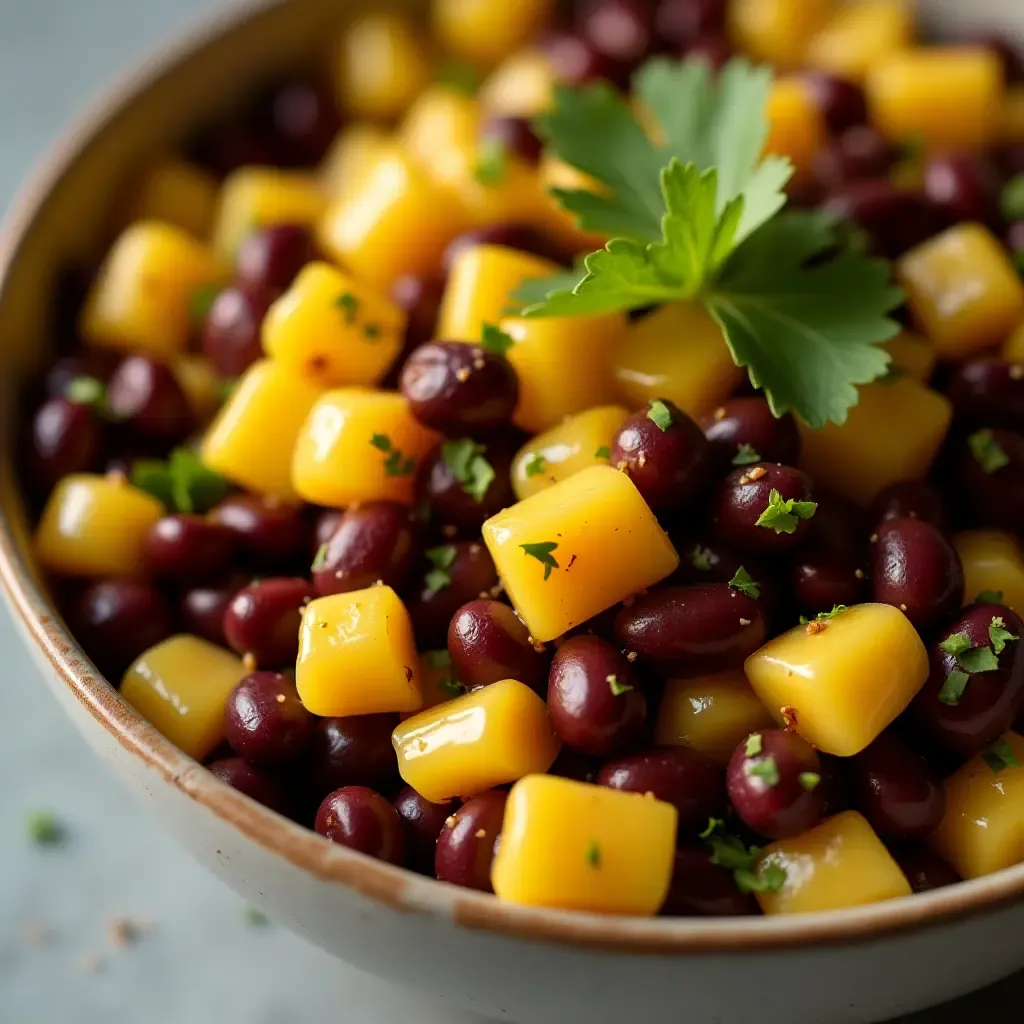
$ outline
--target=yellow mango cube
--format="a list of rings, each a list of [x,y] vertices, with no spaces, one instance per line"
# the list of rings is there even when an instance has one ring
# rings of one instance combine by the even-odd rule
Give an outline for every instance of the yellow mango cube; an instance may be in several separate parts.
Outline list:
[[[744,671],[754,691],[776,719],[822,751],[842,757],[854,756],[870,744],[907,706],[926,681],[929,669],[926,647],[905,615],[892,605],[863,604],[849,608],[826,622],[796,627],[770,641],[746,659]]]
[[[162,734],[187,754],[197,760],[204,760],[224,739],[224,709],[232,690],[248,674],[240,658],[203,639],[189,635],[176,635],[144,652],[126,672],[121,685],[121,695]]]
[[[169,159],[155,165],[147,171],[140,183],[132,220],[156,221],[176,226],[197,239],[203,240],[209,236],[216,210],[218,197],[218,182],[210,173],[195,165],[181,160]]]
[[[906,291],[913,316],[942,359],[960,359],[1001,342],[1017,327],[1024,315],[1024,284],[1001,243],[981,224],[968,223],[955,226],[906,253],[896,264],[898,281]]]
[[[561,744],[550,723],[545,701],[524,684],[512,679],[497,682],[419,713],[401,723],[392,736],[402,779],[426,799],[439,804],[454,797],[466,798],[534,773],[545,773],[557,757]]]
[[[554,0],[516,0],[515,4],[504,0],[436,0],[432,6],[432,23],[435,36],[445,49],[458,59],[485,66],[493,65],[535,37],[552,19],[555,8]]]
[[[769,130],[764,153],[788,158],[793,165],[797,179],[810,175],[813,158],[824,143],[828,134],[820,106],[805,83],[797,77],[778,79],[773,83],[766,108]]]
[[[340,132],[323,160],[319,172],[322,187],[329,199],[333,200],[356,186],[374,165],[379,157],[386,153],[392,145],[391,138],[386,129],[372,122],[358,121],[349,125]]]
[[[453,183],[461,180],[475,169],[470,164],[477,145],[481,124],[481,109],[477,99],[462,92],[442,85],[436,85],[424,91],[412,105],[396,132],[396,140],[435,181],[442,183]]]
[[[862,505],[868,505],[880,491],[892,483],[925,477],[944,440],[952,418],[952,406],[946,397],[909,377],[861,387],[859,404],[851,409],[846,423],[841,426],[831,423],[820,429],[812,429],[799,422],[802,441],[801,468],[810,474],[817,484]]]
[[[409,614],[392,588],[382,585],[320,598],[306,605],[300,627],[298,656],[296,666],[296,685],[303,704],[313,715],[335,717],[419,710],[423,703],[418,660]]]
[[[263,348],[267,355],[281,365],[325,388],[352,385],[370,386],[381,382],[402,349],[407,318],[405,313],[385,296],[328,263],[314,262],[304,268],[290,287],[268,310],[262,329]]]
[[[807,43],[826,22],[833,8],[833,0],[733,0],[729,5],[729,29],[733,44],[759,62],[771,63],[784,69],[794,68],[802,63]]]
[[[608,239],[604,235],[582,230],[577,223],[576,216],[563,208],[561,204],[550,192],[554,189],[579,189],[599,194],[608,191],[600,182],[576,168],[562,161],[552,151],[545,151],[542,155],[538,170],[541,199],[534,221],[536,229],[555,240],[567,251],[595,251],[603,247]]]
[[[355,275],[382,289],[388,288],[396,278],[405,274],[431,274],[439,267],[446,246],[469,225],[468,215],[449,190],[433,181],[415,162],[412,156],[393,146],[390,151],[382,155],[351,190],[335,199],[320,223],[319,238],[324,250]]]
[[[914,16],[912,6],[905,0],[859,0],[859,2],[840,6],[826,23],[809,41],[806,52],[806,64],[858,83],[862,82],[872,67],[889,56],[910,46],[914,33]]]
[[[755,694],[741,669],[723,673],[695,678],[671,680],[667,683],[655,726],[655,741],[658,745],[683,746],[699,751],[722,766],[728,763],[737,745],[752,733],[774,727],[775,721],[765,706]]]
[[[656,914],[667,896],[673,869],[678,814],[674,806],[642,795],[545,775],[531,775],[515,783],[508,797],[502,828],[502,839],[492,865],[491,877],[495,894],[506,902],[596,913],[642,916]]]
[[[291,476],[295,491],[305,500],[331,507],[345,507],[354,502],[388,500],[413,504],[416,469],[420,461],[438,442],[439,435],[420,424],[413,416],[404,397],[399,393],[350,388],[326,392],[314,405],[299,433],[294,448]]]
[[[141,573],[144,567],[143,551],[145,539],[151,528],[165,513],[162,503],[147,493],[129,485],[124,479],[87,474],[78,474],[64,477],[50,495],[39,521],[35,536],[35,553],[42,566],[60,575],[85,577],[126,576]]]
[[[539,48],[524,48],[513,53],[497,67],[482,85],[479,95],[481,105],[490,114],[516,117],[531,118],[551,108],[556,80],[551,60]]]
[[[486,227],[499,223],[537,224],[542,218],[543,211],[551,200],[544,190],[536,166],[509,152],[492,141],[483,140],[467,149],[456,162],[462,167],[462,174],[451,183],[458,201],[474,226]]]
[[[1000,350],[1001,357],[1008,362],[1017,363],[1024,363],[1024,321],[1013,330]]]
[[[664,306],[630,326],[624,333],[614,355],[614,373],[619,389],[633,407],[641,407],[658,398],[669,399],[695,420],[725,402],[743,378],[743,372],[733,361],[719,326],[700,304],[678,303]]]
[[[847,811],[834,816],[800,836],[776,842],[766,848],[759,864],[761,871],[770,864],[782,868],[787,875],[781,891],[756,893],[756,898],[767,915],[822,912],[870,904],[912,894],[911,886],[896,862],[863,816],[855,811]]]
[[[623,314],[599,316],[554,318],[505,318],[499,325],[516,343],[505,353],[519,380],[519,399],[513,418],[513,424],[530,433],[537,433],[550,429],[566,417],[598,405],[614,403],[617,397],[611,362],[617,345],[626,330],[627,320]]]
[[[986,591],[1001,592],[1003,602],[1019,615],[1024,615],[1024,552],[1018,539],[1011,534],[996,530],[979,529],[959,532],[954,535],[953,543],[962,564],[965,581],[965,605],[974,602],[978,595]]]
[[[261,360],[249,368],[239,381],[203,440],[201,453],[204,463],[233,482],[258,493],[286,498],[295,496],[291,481],[291,466],[294,446],[307,416],[322,391],[310,381],[269,360]]]
[[[166,361],[187,348],[190,332],[190,304],[195,292],[226,280],[228,267],[207,248],[176,226],[155,222],[138,222],[126,229],[114,243],[94,284],[80,316],[79,326],[84,341],[89,345],[145,355]]]
[[[998,54],[986,47],[927,47],[894,53],[874,64],[867,73],[865,87],[872,124],[891,140],[897,142],[912,138],[921,140],[928,148],[983,149],[996,135],[1004,92],[1004,75]]]
[[[942,821],[929,840],[931,847],[966,879],[977,878],[1015,865],[1024,860],[1024,737],[1010,731],[987,751],[972,758],[945,782],[946,810]],[[1019,764],[1015,767],[1006,764],[1000,756],[1000,751],[1009,752]]]
[[[619,429],[630,414],[625,407],[617,405],[597,407],[575,415],[528,442],[516,455],[512,467],[512,483],[517,498],[522,500],[584,469],[609,464],[610,447]]]
[[[927,383],[933,374],[937,360],[937,354],[934,347],[924,338],[909,330],[903,330],[894,338],[883,346],[892,358],[891,366],[902,373],[923,383]]]
[[[524,252],[498,245],[477,245],[463,250],[454,261],[446,285],[438,320],[437,335],[440,339],[473,342],[480,338],[484,324],[499,324],[512,304],[512,294],[527,280],[547,277],[560,272],[561,268],[552,262]]]
[[[214,230],[214,247],[224,258],[233,259],[238,247],[248,234],[260,229],[281,224],[296,224],[311,228],[318,223],[327,206],[327,198],[319,179],[309,172],[287,171],[266,167],[243,167],[233,172],[224,182]]]
[[[482,534],[511,600],[537,641],[548,642],[630,595],[665,578],[677,568],[679,560],[672,544],[626,474],[600,466],[582,471],[500,512],[485,523]]]

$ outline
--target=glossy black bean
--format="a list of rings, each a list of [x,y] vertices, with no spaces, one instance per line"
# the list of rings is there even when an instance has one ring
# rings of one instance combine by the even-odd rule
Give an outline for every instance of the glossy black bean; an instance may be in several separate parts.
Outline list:
[[[406,274],[399,277],[391,284],[390,295],[392,301],[407,314],[407,323],[401,351],[384,379],[382,386],[389,389],[397,389],[406,361],[415,350],[433,339],[444,291],[445,281],[439,274],[429,275]]]
[[[826,211],[863,229],[872,240],[873,250],[879,255],[894,259],[933,235],[938,228],[936,215],[925,199],[915,193],[900,189],[883,178],[852,183],[831,196],[823,205]]]
[[[959,481],[958,496],[980,524],[1016,532],[1024,520],[1024,435],[998,428],[987,429],[972,434],[956,445],[956,469]]]
[[[402,824],[405,841],[405,858],[406,866],[422,874],[434,875],[437,842],[447,820],[460,806],[457,800],[439,804],[428,802],[411,787],[406,786],[394,797],[393,804]]]
[[[736,469],[720,484],[714,501],[713,520],[715,531],[724,541],[744,551],[774,553],[796,547],[808,538],[816,508],[812,483],[807,475],[789,465],[760,463],[756,465]],[[785,505],[790,501],[797,503],[791,511],[786,511]]]
[[[738,467],[764,462],[794,465],[799,461],[801,443],[795,420],[790,413],[778,419],[773,415],[767,401],[760,396],[733,399],[702,417],[699,422],[710,445],[717,470],[723,475]]]
[[[323,159],[339,131],[341,123],[331,92],[317,82],[308,80],[295,80],[280,86],[269,99],[269,118],[271,127],[276,137],[278,151],[281,155],[280,162],[288,166],[314,167]]]
[[[314,717],[301,703],[293,679],[278,672],[261,671],[249,674],[232,690],[225,707],[225,738],[236,754],[255,764],[274,765],[289,761],[301,754],[312,732]]]
[[[602,764],[600,759],[586,755],[563,745],[555,761],[549,769],[548,774],[581,782],[594,783]]]
[[[875,528],[890,520],[907,517],[919,519],[932,525],[945,534],[949,526],[941,494],[935,486],[925,481],[904,481],[890,485],[880,492],[871,505],[868,514],[868,520]]]
[[[122,359],[118,353],[105,349],[92,348],[59,357],[47,368],[42,381],[42,391],[46,398],[57,398],[66,396],[69,384],[73,381],[85,377],[92,378],[106,384]]]
[[[993,164],[984,155],[963,153],[934,154],[925,165],[923,189],[925,196],[947,226],[969,220],[995,225],[1000,220],[999,201],[1001,186],[1000,177]]]
[[[815,497],[818,506],[811,520],[807,541],[809,548],[844,557],[852,561],[859,561],[863,556],[863,547],[869,533],[862,511],[846,499],[833,493],[816,490]]]
[[[348,786],[337,790],[325,797],[317,812],[314,831],[331,841],[393,864],[402,865],[404,856],[404,837],[401,823],[394,807],[381,795],[366,787]]]
[[[26,469],[33,483],[42,491],[49,491],[66,475],[88,472],[95,468],[101,451],[103,432],[99,419],[91,407],[62,397],[46,400],[36,412],[32,419],[26,455]]]
[[[795,555],[790,572],[790,578],[793,595],[800,610],[811,614],[829,610],[837,605],[851,605],[862,602],[868,586],[866,575],[858,560],[810,546]]]
[[[909,882],[914,893],[922,893],[946,886],[955,884],[961,880],[956,871],[926,845],[915,843],[895,847],[891,852]]]
[[[766,631],[761,607],[758,601],[724,584],[704,584],[685,587],[663,587],[654,589],[621,611],[615,622],[616,640],[628,651],[637,654],[640,659],[677,674],[695,676],[737,667],[764,642]]]
[[[955,613],[962,605],[964,594],[964,575],[958,554],[948,539],[936,527],[920,519],[907,517],[890,520],[879,526],[871,541],[871,582],[874,601],[892,605],[903,611],[918,630],[927,632]]]
[[[312,233],[305,225],[283,223],[264,227],[247,235],[240,245],[236,256],[235,273],[239,294],[249,297],[249,308],[258,326],[266,310],[258,311],[263,299],[277,295],[288,289],[301,269],[316,258],[317,252]],[[252,296],[260,298],[260,304],[254,304]]]
[[[239,553],[251,567],[263,570],[279,569],[293,564],[305,556],[307,541],[306,526],[299,506],[285,503],[269,497],[253,495],[234,495],[224,500],[209,514],[208,519],[219,524],[233,535]]]
[[[144,555],[146,566],[150,572],[159,577],[186,580],[214,576],[228,569],[235,551],[235,539],[229,530],[207,517],[191,514],[173,514],[161,518],[151,528],[145,540]]]
[[[282,668],[293,664],[297,656],[299,627],[304,607],[315,596],[311,585],[307,580],[296,578],[270,578],[254,582],[237,593],[229,604],[224,620],[224,633],[229,644],[239,655],[251,655],[260,668]]]
[[[180,597],[178,613],[183,626],[187,632],[204,638],[221,646],[228,646],[223,629],[224,616],[235,594],[251,581],[249,577],[242,575],[234,575],[224,580],[210,583],[205,582],[185,590]]]
[[[209,771],[216,776],[219,780],[278,813],[287,813],[289,802],[281,782],[270,774],[239,757],[228,757],[213,762],[208,765]]]
[[[437,839],[435,858],[435,876],[441,881],[485,892],[493,892],[490,875],[492,862],[500,839],[507,793],[493,790],[474,796],[447,819]]]
[[[195,417],[190,403],[176,377],[168,366],[143,356],[126,356],[114,372],[107,386],[106,405],[111,416],[134,434],[163,442],[175,442],[184,439],[195,426]]]
[[[1024,430],[1024,364],[1007,362],[995,357],[985,357],[962,363],[957,367],[948,384],[947,393],[954,406],[958,422],[969,427],[998,427],[1013,430]]]
[[[315,720],[303,760],[305,765],[304,775],[319,802],[325,792],[347,786],[367,786],[385,793],[394,791],[399,781],[398,770],[391,737],[400,720],[394,713],[336,718],[319,718]]]
[[[866,124],[868,117],[867,102],[863,91],[856,83],[824,71],[806,71],[801,74],[801,79],[823,117],[830,132],[839,134],[853,127]]]
[[[243,373],[255,362],[263,356],[261,333],[262,322],[274,296],[269,290],[250,287],[232,286],[221,292],[214,301],[203,325],[201,339],[202,351],[220,373],[228,377],[235,377]]]
[[[812,172],[815,183],[827,193],[835,193],[857,182],[886,178],[899,156],[899,150],[888,141],[880,132],[868,125],[860,124],[844,131],[836,138],[815,153],[812,162]]]
[[[605,756],[627,746],[638,738],[646,720],[647,702],[631,664],[615,647],[595,636],[576,636],[564,643],[556,652],[549,674],[547,700],[552,725],[559,736],[570,748],[592,756]]]
[[[517,501],[511,484],[512,464],[519,446],[517,439],[498,439],[481,442],[475,452],[490,465],[491,478],[485,481],[486,489],[480,490],[482,477],[475,473],[466,476],[465,446],[474,444],[469,438],[458,442],[443,442],[424,458],[417,473],[417,498],[428,505],[434,522],[476,532],[490,518]]]
[[[660,912],[661,916],[698,917],[725,917],[755,915],[761,913],[752,894],[742,892],[737,888],[731,872],[713,863],[708,852],[695,846],[682,845],[676,849],[672,879],[667,898]]]
[[[474,689],[507,679],[515,679],[543,694],[546,690],[550,657],[531,643],[528,629],[509,606],[498,601],[477,599],[462,606],[452,617],[447,636],[447,644],[455,677],[467,687]]]

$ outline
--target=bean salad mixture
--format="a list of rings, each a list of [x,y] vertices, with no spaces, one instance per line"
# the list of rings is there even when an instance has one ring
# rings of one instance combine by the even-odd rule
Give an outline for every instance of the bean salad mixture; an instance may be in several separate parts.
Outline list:
[[[54,291],[53,359],[27,394],[22,467],[38,563],[73,636],[127,703],[223,782],[338,845],[513,903],[620,915],[719,916],[827,911],[918,893],[1007,868],[1024,857],[1024,63],[1001,38],[934,38],[904,0],[435,0],[421,22],[381,9],[343,26],[304,76],[271,82],[246,108],[150,163],[112,200],[107,251]]]

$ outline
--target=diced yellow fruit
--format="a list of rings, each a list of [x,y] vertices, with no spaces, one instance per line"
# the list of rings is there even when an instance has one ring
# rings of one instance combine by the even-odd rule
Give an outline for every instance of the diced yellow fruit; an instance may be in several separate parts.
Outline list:
[[[1010,145],[1024,141],[1024,85],[1014,85],[1008,89],[999,113],[999,123],[998,136],[1001,143]]]
[[[599,182],[558,158],[551,151],[544,151],[538,169],[541,200],[535,223],[537,228],[557,241],[568,251],[595,251],[605,245],[607,238],[600,234],[582,230],[578,225],[575,215],[564,209],[559,201],[550,193],[554,189],[580,189],[600,194],[607,191]]]
[[[1024,363],[1024,323],[1020,323],[1014,330],[1007,339],[1002,348],[1000,353],[1003,359],[1009,362],[1016,363]]]
[[[246,236],[257,230],[281,224],[296,224],[311,228],[319,222],[327,206],[327,197],[318,177],[311,173],[260,167],[243,167],[230,175],[224,182],[214,232],[214,247],[222,256],[231,259]]]
[[[673,869],[678,814],[674,806],[650,797],[552,776],[532,775],[517,782],[510,792],[503,821],[501,843],[492,865],[492,884],[498,897],[507,902],[597,913],[641,916],[656,914],[667,896]]]
[[[1024,767],[1001,766],[997,773],[981,753],[971,759],[945,781],[946,810],[942,821],[929,840],[930,846],[966,879],[977,878],[1015,865],[1024,860]],[[1024,738],[1010,731],[1002,739],[1020,764],[1024,766]]]
[[[145,539],[153,524],[165,514],[162,503],[147,493],[133,487],[123,480],[88,474],[78,474],[64,477],[51,494],[40,518],[35,537],[35,552],[42,566],[63,576],[126,576],[140,573],[144,568],[143,550]]]
[[[218,196],[218,182],[210,173],[195,165],[181,160],[166,160],[152,167],[142,179],[135,205],[133,219],[163,222],[180,228],[197,239],[206,239],[210,234],[216,209]]]
[[[172,370],[188,401],[198,422],[203,425],[217,412],[221,404],[221,391],[224,381],[208,358],[194,354],[184,354],[173,361]]]
[[[641,407],[658,398],[668,399],[693,418],[697,418],[725,402],[742,379],[743,372],[733,361],[719,326],[700,304],[679,303],[664,306],[629,327],[616,347],[614,373],[620,390],[632,406]]]
[[[756,897],[765,915],[822,912],[869,904],[912,894],[911,886],[895,861],[864,817],[855,811],[847,811],[832,817],[799,837],[775,842],[766,848],[759,866],[762,871],[769,865],[781,867],[787,875],[781,891],[756,893]]]
[[[582,470],[598,465],[609,465],[608,451],[619,428],[630,414],[624,406],[612,405],[597,407],[575,415],[528,442],[516,455],[512,468],[512,482],[517,498],[522,500]]]
[[[424,34],[406,19],[389,13],[365,14],[353,22],[343,34],[335,63],[334,79],[339,106],[355,117],[388,120],[397,118],[428,82],[431,72],[429,55],[426,49]]]
[[[930,47],[898,52],[880,60],[869,69],[865,83],[871,121],[885,136],[896,142],[917,138],[929,148],[953,148],[982,149],[992,141],[998,129],[999,113],[1004,93],[1004,75],[998,54],[985,47]]]
[[[548,57],[538,49],[528,48],[511,54],[484,82],[479,94],[480,102],[485,110],[495,115],[531,118],[551,108],[555,81],[554,69]]]
[[[913,40],[914,28],[913,10],[905,0],[860,0],[860,2],[841,6],[811,39],[807,47],[806,62],[811,67],[827,71],[849,80],[860,83],[876,63],[909,46]]]
[[[772,640],[746,659],[744,671],[758,697],[780,723],[788,725],[821,751],[846,758],[862,751],[903,711],[928,678],[928,658],[924,644],[905,615],[895,607],[882,604],[863,604],[846,609],[823,625],[798,626]]]
[[[897,278],[907,293],[912,314],[942,359],[959,359],[1000,343],[1018,326],[1024,314],[1024,286],[1005,249],[986,227],[974,222],[956,225],[905,254],[896,264]]]
[[[554,13],[554,0],[517,0],[513,3],[503,0],[435,0],[432,8],[434,33],[441,45],[456,58],[484,66],[495,64],[532,39],[548,24]]]
[[[403,396],[399,393],[351,388],[334,390],[322,395],[313,407],[298,435],[292,462],[292,482],[296,492],[305,500],[329,507],[345,507],[354,502],[389,500],[412,505],[416,470],[420,461],[437,443],[439,435],[423,426],[413,417]]]
[[[797,77],[778,79],[773,83],[766,108],[769,130],[764,153],[789,158],[799,179],[810,174],[813,158],[827,138],[827,130],[822,113],[805,82]]]
[[[525,684],[509,678],[426,710],[400,724],[392,736],[402,779],[426,799],[438,804],[454,797],[470,797],[498,785],[510,783],[530,774],[547,772],[559,752],[560,743],[550,723],[545,702]]]
[[[457,197],[475,226],[484,227],[503,222],[508,223],[535,224],[541,221],[550,199],[543,190],[537,167],[514,154],[502,151],[497,170],[491,170],[487,148],[488,143],[484,141],[468,150],[463,160],[464,172],[461,178],[454,183]]]
[[[737,745],[753,732],[774,727],[774,718],[753,691],[742,670],[695,678],[670,680],[666,686],[655,727],[655,742],[660,745],[684,746],[701,752],[719,764],[727,764]]]
[[[478,100],[450,87],[436,85],[423,92],[412,105],[396,132],[396,140],[436,182],[451,183],[463,179],[474,170],[469,163],[477,146],[481,123],[481,112]]]
[[[204,438],[201,452],[204,463],[233,482],[258,493],[282,497],[295,497],[291,482],[291,466],[293,451],[300,431],[321,390],[311,382],[269,360],[263,360],[256,363],[243,375]]]
[[[371,122],[356,122],[341,130],[320,167],[320,180],[326,194],[331,201],[355,188],[380,157],[390,149],[392,142],[390,135],[384,128]]]
[[[883,346],[892,358],[891,366],[903,373],[925,384],[931,377],[937,361],[937,354],[933,346],[923,337],[909,330],[903,330],[894,338]]]
[[[409,614],[392,588],[382,585],[320,598],[306,605],[300,628],[295,682],[302,702],[309,711],[321,717],[347,716],[418,710],[422,705],[419,665]]]
[[[613,403],[618,397],[612,370],[612,360],[618,342],[625,332],[627,321],[624,315],[556,318],[505,318],[499,325],[515,342],[506,355],[519,380],[519,399],[513,418],[514,424],[530,433],[538,433],[551,428],[566,417],[598,405]]]
[[[963,531],[954,535],[953,542],[962,564],[965,581],[965,604],[970,604],[984,591],[1002,592],[1002,601],[1019,615],[1024,615],[1024,552],[1018,539],[1011,534],[995,530],[980,529]]]
[[[383,378],[402,349],[407,316],[385,296],[330,264],[315,261],[303,269],[290,287],[268,310],[262,329],[263,348],[267,355],[296,374],[304,376],[322,387],[378,384]]]
[[[546,643],[634,593],[665,578],[677,568],[679,560],[672,544],[626,474],[600,466],[583,471],[497,514],[484,524],[483,536],[510,598],[535,639]],[[554,544],[550,551],[534,547]]]
[[[402,274],[431,274],[439,267],[446,247],[469,223],[467,214],[449,190],[436,183],[402,150],[395,147],[382,156],[351,191],[337,198],[328,210],[320,225],[319,238],[325,250],[354,274],[381,288],[387,288]]]
[[[449,274],[438,319],[437,335],[440,339],[471,342],[479,340],[484,323],[498,324],[504,316],[512,303],[512,295],[525,280],[546,277],[562,271],[558,265],[537,256],[499,245],[477,245],[465,249],[456,257]]]
[[[820,429],[812,429],[799,422],[802,443],[801,468],[810,474],[818,485],[863,505],[868,505],[883,488],[899,481],[924,478],[943,443],[952,418],[952,405],[945,396],[923,385],[910,376],[862,387],[858,405],[851,409],[846,423],[841,426],[831,423]]]
[[[80,318],[80,329],[86,344],[169,360],[187,347],[190,331],[190,302],[198,290],[223,281],[228,277],[227,267],[210,250],[177,227],[156,222],[139,222],[126,229],[113,245],[93,286]]]
[[[144,652],[127,671],[121,685],[121,695],[152,725],[185,753],[197,760],[204,760],[223,740],[225,706],[232,691],[247,673],[240,658],[203,639],[189,635],[176,635]]]
[[[832,0],[733,0],[729,7],[729,28],[732,39],[737,48],[747,53],[756,60],[770,63],[785,69],[794,68],[802,62],[807,44],[826,22],[833,8]]]

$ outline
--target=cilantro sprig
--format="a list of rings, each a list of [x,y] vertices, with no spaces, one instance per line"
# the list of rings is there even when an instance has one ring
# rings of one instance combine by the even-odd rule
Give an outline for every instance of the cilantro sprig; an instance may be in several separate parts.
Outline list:
[[[370,440],[370,445],[387,456],[384,461],[385,474],[390,477],[399,477],[410,476],[414,472],[416,463],[413,457],[404,455],[401,450],[395,447],[390,437],[383,434],[373,434]]]
[[[442,458],[465,493],[469,494],[478,504],[483,501],[491,484],[495,478],[495,471],[485,456],[487,446],[475,442],[471,439],[445,441],[442,446]]]
[[[794,534],[800,521],[812,518],[817,510],[817,503],[809,501],[801,501],[794,499],[784,499],[778,490],[771,489],[769,495],[769,503],[756,521],[757,526],[773,529],[775,533]]]
[[[169,511],[204,514],[209,511],[228,495],[231,489],[229,482],[203,464],[198,455],[189,448],[179,448],[172,451],[167,460],[143,459],[135,461],[131,470],[130,481],[133,486],[150,494],[163,502]]]
[[[707,827],[700,835],[711,849],[711,862],[732,871],[735,884],[743,893],[760,892],[780,892],[787,880],[785,868],[774,862],[761,860],[761,849],[755,846],[748,847],[737,837],[726,832],[723,821],[712,818]]]

